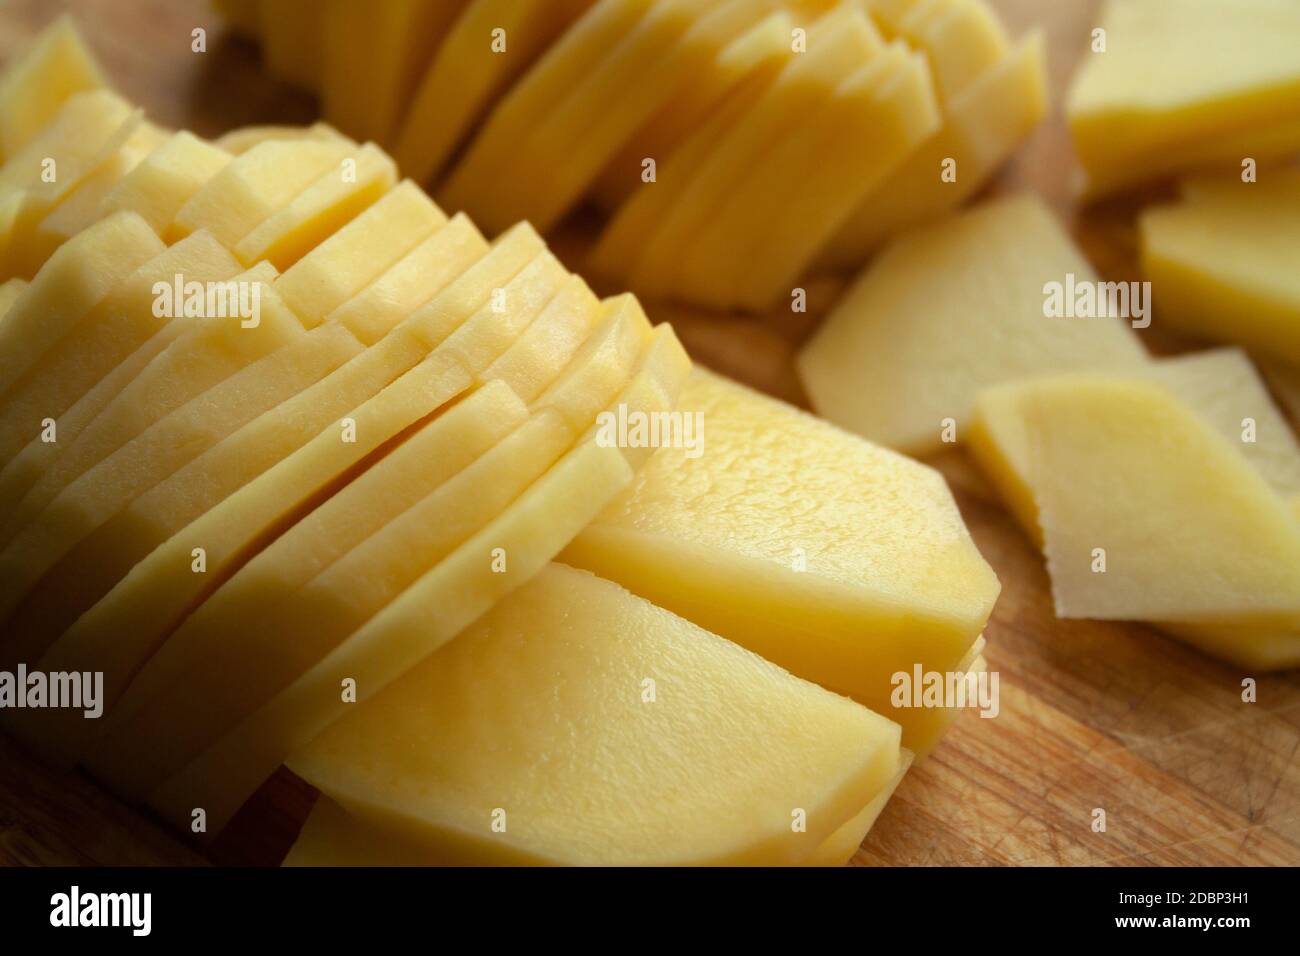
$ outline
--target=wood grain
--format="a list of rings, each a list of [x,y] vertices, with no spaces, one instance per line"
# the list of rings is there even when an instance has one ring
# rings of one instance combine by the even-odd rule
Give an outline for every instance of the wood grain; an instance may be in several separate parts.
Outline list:
[[[1140,625],[1055,620],[1041,558],[998,505],[979,474],[958,451],[933,461],[947,476],[977,543],[1004,585],[987,633],[989,664],[1001,677],[1001,712],[991,720],[966,711],[932,757],[907,776],[854,860],[866,865],[1011,864],[1300,864],[1300,677],[1245,675]],[[258,69],[256,47],[224,35],[220,21],[201,0],[13,0],[0,7],[0,62],[22,48],[39,27],[67,8],[77,16],[117,84],[160,122],[210,135],[250,122],[305,122],[315,116],[313,100],[265,78]],[[52,772],[0,737],[0,864],[126,863],[277,863],[293,840],[314,794],[284,770],[261,790],[213,846],[197,848],[167,832],[147,814],[125,807],[80,775]],[[1096,0],[1048,4],[1035,0],[993,0],[1017,34],[1038,25],[1048,36],[1054,112],[998,178],[990,192],[1031,189],[1045,195],[1107,278],[1136,278],[1134,211],[1161,189],[1081,210],[1074,201],[1072,152],[1058,106],[1094,21]],[[792,365],[793,354],[843,287],[844,279],[829,278],[810,285],[810,314],[744,318],[648,303],[653,318],[672,321],[696,359],[791,402],[807,405]],[[575,262],[591,230],[581,215],[555,241],[561,256]],[[191,53],[189,32],[200,25],[208,29],[209,53]],[[1241,702],[1241,680],[1258,677],[1258,704]],[[1106,832],[1091,829],[1096,808],[1106,812]],[[1160,351],[1187,348],[1176,340],[1157,340]]]

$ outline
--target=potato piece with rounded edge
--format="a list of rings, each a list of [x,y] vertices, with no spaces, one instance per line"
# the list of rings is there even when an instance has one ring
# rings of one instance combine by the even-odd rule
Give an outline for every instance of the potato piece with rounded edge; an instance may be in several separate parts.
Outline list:
[[[207,809],[210,828],[220,829],[267,775],[339,716],[337,689],[343,674],[354,678],[364,694],[377,693],[452,638],[511,591],[536,575],[635,473],[622,449],[601,445],[594,434],[582,440],[502,514],[427,573],[282,693],[149,796],[151,804],[171,820],[187,819],[197,800]],[[656,405],[633,410],[649,415],[668,412],[675,397],[670,388],[650,389]],[[690,366],[684,351],[678,346],[681,367]],[[642,395],[637,376],[629,388]],[[663,326],[661,335],[671,336],[671,329]]]
[[[1077,375],[1034,383],[1032,401],[1026,401],[1024,418],[1030,457],[1029,483],[1037,501],[1058,616],[1132,620],[1238,621],[1257,625],[1287,624],[1300,616],[1300,528],[1286,504],[1234,448],[1166,389],[1151,384]],[[1105,573],[1094,573],[1097,547],[1104,549]]]
[[[289,760],[295,772],[356,811],[382,821],[420,845],[447,844],[457,858],[478,853],[480,861],[593,865],[789,864],[807,860],[838,825],[889,785],[901,763],[897,726],[859,706],[791,676],[763,660],[593,575],[556,564],[548,567],[454,641],[336,723]],[[648,709],[638,688],[652,674],[662,698]],[[504,807],[510,823],[502,835],[488,826],[496,807]],[[806,831],[790,826],[794,809],[805,811]],[[539,754],[550,754],[545,778],[534,773]]]
[[[181,528],[298,449],[327,427],[347,427],[346,415],[438,349],[438,361],[452,367],[448,380],[435,383],[434,392],[449,399],[468,385],[468,377],[502,353],[545,306],[567,275],[552,255],[536,253],[541,241],[526,226],[514,234],[516,241],[502,243],[483,262],[466,273],[374,347],[363,350],[353,337],[357,352],[342,365],[284,395],[278,405],[262,410],[151,486],[143,488],[64,552],[9,620],[10,640],[22,648],[41,650],[99,600],[147,554]],[[308,339],[343,329],[327,324],[294,345],[304,347]],[[497,285],[512,272],[516,273],[503,285]]]
[[[1048,316],[1048,283],[1097,290],[1103,305],[1108,301],[1092,267],[1039,198],[1026,194],[984,203],[956,216],[899,237],[868,266],[799,354],[796,365],[816,411],[832,421],[867,438],[917,456],[942,449],[949,420],[959,441],[965,438],[977,392],[989,386],[1037,374],[1092,368],[1125,368],[1146,363],[1146,353],[1127,321],[1104,314],[1093,318]]]
[[[226,133],[216,139],[213,145],[233,155],[240,155],[262,142],[310,139],[339,140],[349,140],[327,123],[317,122],[309,126],[269,125],[256,125],[237,128]]]
[[[947,671],[959,664],[984,627],[1000,586],[976,548],[941,476],[919,463],[859,440],[790,407],[697,368],[680,397],[681,428],[622,495],[565,549],[563,561],[587,568],[807,679],[851,696],[903,725],[906,746],[922,755],[934,745],[943,726],[942,714],[893,708],[891,675],[920,663],[926,670]],[[703,420],[687,432],[685,417]]]
[[[130,274],[43,356],[7,394],[0,424],[0,445],[14,457],[31,440],[40,438],[42,418],[57,419],[89,390],[176,317],[183,318],[184,303],[173,303],[170,309],[160,308],[159,285],[171,292],[178,274],[187,282],[225,282],[236,275],[240,266],[216,240],[206,233],[197,233],[182,242],[167,248]],[[5,530],[0,539],[6,543],[26,519],[33,517],[40,507],[18,507],[1,522]],[[64,470],[57,476],[47,472],[44,488],[54,492],[75,473]],[[64,442],[70,442],[73,436],[64,433]],[[45,495],[40,506],[53,497]],[[207,320],[188,318],[190,322]]]

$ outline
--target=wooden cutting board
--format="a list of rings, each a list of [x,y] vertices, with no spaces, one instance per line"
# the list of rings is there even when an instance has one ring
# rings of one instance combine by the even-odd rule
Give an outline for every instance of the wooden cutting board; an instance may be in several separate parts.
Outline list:
[[[1003,582],[1002,595],[987,630],[989,667],[1000,674],[1001,710],[993,720],[966,711],[933,756],[909,773],[855,859],[863,864],[1300,864],[1300,676],[1253,676],[1211,660],[1141,625],[1055,620],[1043,563],[960,452],[939,460],[978,545]],[[158,122],[211,135],[248,123],[310,121],[316,109],[312,100],[261,75],[255,46],[229,37],[204,0],[10,0],[0,6],[0,63],[8,60],[43,24],[67,8],[73,11],[115,82]],[[124,806],[81,775],[52,772],[0,736],[0,863],[279,863],[315,795],[284,770],[264,787],[211,848],[187,845],[145,814]],[[1094,22],[1097,0],[1047,4],[1034,0],[993,0],[1016,34],[1037,26],[1048,34],[1054,111],[990,191],[1037,190],[1056,208],[1100,270],[1110,279],[1136,279],[1134,210],[1158,192],[1079,211],[1071,200],[1072,152],[1058,107]],[[673,321],[695,359],[780,397],[807,406],[790,360],[844,284],[834,279],[810,284],[811,314],[756,319],[710,315],[648,303],[652,318]],[[587,238],[581,223],[555,241],[562,257]],[[208,53],[191,53],[191,30],[208,30]],[[1241,681],[1258,677],[1258,703],[1241,701]],[[1106,832],[1092,830],[1096,808],[1106,811]],[[1184,343],[1161,341],[1160,350],[1179,350]]]

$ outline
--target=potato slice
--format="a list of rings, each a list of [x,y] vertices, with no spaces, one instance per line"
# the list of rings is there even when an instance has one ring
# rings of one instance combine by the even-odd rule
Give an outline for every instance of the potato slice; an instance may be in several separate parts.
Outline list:
[[[179,210],[173,223],[174,235],[184,236],[200,229],[207,229],[232,251],[242,239],[329,171],[339,168],[355,149],[348,142],[327,140],[265,141],[232,160],[201,187]]]
[[[342,325],[325,325],[276,354],[315,351],[318,340],[345,340],[348,360],[309,381],[298,380],[274,405],[254,408],[252,417],[237,420],[249,410],[249,402],[239,402],[225,414],[237,426],[204,441],[190,439],[184,459],[171,452],[174,471],[153,474],[150,485],[140,482],[110,510],[101,505],[91,521],[82,513],[76,523],[81,536],[23,602],[22,608],[9,619],[10,639],[20,647],[42,649],[114,586],[138,561],[175,532],[329,427],[339,428],[342,418],[439,347],[441,359],[471,374],[500,354],[553,296],[566,274],[550,254],[537,255],[541,242],[526,225],[383,340],[367,350]],[[468,384],[464,379],[436,390],[448,400]],[[256,391],[278,389],[278,383],[259,382]],[[498,290],[505,305],[500,310],[491,299]],[[40,538],[40,520],[26,538]],[[141,462],[135,470],[148,473],[148,462]],[[294,360],[286,355],[275,371]],[[50,507],[60,514],[59,499]]]
[[[1285,176],[1251,184],[1239,183],[1234,190],[1192,197],[1180,204],[1147,209],[1140,218],[1143,274],[1151,283],[1160,322],[1191,336],[1244,345],[1286,362],[1300,362],[1300,271],[1294,267],[1300,256],[1300,190]]]
[[[1232,443],[1266,481],[1284,498],[1300,494],[1300,448],[1287,421],[1273,403],[1264,384],[1245,354],[1236,349],[1219,349],[1155,361],[1123,373],[1116,373],[1116,377],[1148,381],[1167,388],[1228,442]],[[1023,412],[1035,393],[1035,382],[1006,384],[983,391],[977,396],[975,416],[969,435],[969,448],[1025,531],[1041,546],[1042,536],[1029,477],[1033,461]],[[1251,441],[1244,441],[1248,419],[1252,422]]]
[[[321,19],[323,74],[319,85],[324,118],[348,134],[384,144],[389,143],[424,70],[465,5],[465,0],[391,0],[380,5],[354,3],[349,0],[329,0],[312,16]]]
[[[878,256],[841,300],[798,357],[798,372],[818,413],[864,437],[918,456],[943,448],[946,419],[955,424],[957,441],[964,439],[977,393],[985,387],[1035,374],[1075,369],[1128,367],[1145,363],[1146,354],[1127,322],[1113,317],[1071,318],[1045,316],[1047,283],[1095,283],[1097,275],[1039,198],[1023,195],[986,203],[955,217],[899,238]]]
[[[1168,391],[1155,385],[1081,376],[1056,378],[1034,385],[1034,395],[1024,408],[1031,459],[1030,482],[1037,500],[1058,615],[1104,619],[1218,621],[1230,618],[1261,625],[1286,624],[1300,616],[1300,527],[1283,501],[1235,448]],[[1105,548],[1106,573],[1094,572],[1095,548]]]
[[[338,168],[325,173],[304,191],[241,239],[233,250],[239,259],[246,264],[266,260],[285,271],[319,244],[393,188],[397,180],[396,165],[384,152],[370,143],[342,162]]]
[[[1236,4],[1222,0],[1146,0],[1140,4],[1109,0],[1100,19],[1107,43],[1104,53],[1085,53],[1067,100],[1066,111],[1090,195],[1100,195],[1218,158],[1237,165],[1245,155],[1259,158],[1294,152],[1300,145],[1300,66],[1293,40],[1300,28],[1300,9],[1290,0],[1257,0],[1247,17]],[[1274,129],[1290,126],[1290,135],[1275,140]],[[1187,155],[1200,146],[1200,156]]]
[[[934,745],[948,718],[944,713],[893,709],[891,677],[920,663],[927,670],[954,670],[982,630],[999,590],[997,579],[977,551],[941,477],[925,466],[857,439],[785,405],[698,369],[680,398],[681,413],[703,415],[703,443],[695,448],[662,448],[627,491],[569,545],[562,560],[587,568],[817,684],[846,693],[903,725],[905,745],[922,754]]]
[[[819,269],[854,269],[892,235],[943,216],[976,194],[1045,115],[1048,105],[1044,42],[1042,33],[1031,33],[1017,48],[944,103],[943,127],[913,153],[908,160],[858,204],[851,216],[818,257]],[[956,162],[956,181],[942,179],[946,160]]]
[[[232,130],[217,138],[214,142],[215,146],[233,155],[240,155],[257,145],[269,141],[290,141],[306,139],[347,140],[340,133],[327,123],[317,122],[307,126],[296,126],[275,124],[246,126]]]
[[[198,138],[183,130],[174,134],[156,149],[128,174],[105,196],[101,212],[105,216],[124,209],[137,213],[163,238],[173,241],[180,236],[172,231],[172,225],[181,208],[232,160],[229,153]]]
[[[168,133],[144,120],[116,151],[83,179],[36,227],[30,239],[32,244],[28,253],[28,262],[43,264],[58,247],[102,218],[104,213],[104,201],[108,194],[157,147],[167,139]]]
[[[14,302],[0,328],[0,351],[6,358],[0,365],[0,411],[6,414],[17,388],[22,388],[42,360],[122,282],[166,247],[140,217],[123,213],[102,221],[59,249]],[[16,434],[8,431],[0,449],[0,460],[8,460],[27,439],[13,443],[28,425],[35,432],[40,422],[24,422]],[[44,412],[57,415],[62,408]]]
[[[594,0],[471,0],[427,67],[400,126],[393,153],[403,171],[415,181],[426,184],[434,183],[461,142],[502,94]],[[495,47],[499,35],[503,50]]]
[[[461,631],[503,597],[538,573],[579,529],[633,477],[633,468],[621,449],[601,444],[598,434],[585,438],[493,521],[422,576],[396,599],[281,693],[150,796],[150,803],[170,819],[188,819],[196,805],[205,807],[210,828],[219,829],[257,786],[286,758],[340,716],[340,680],[354,679],[363,699],[383,689]],[[638,373],[619,402],[650,415],[670,410],[675,391],[671,383],[649,383]],[[684,351],[676,344],[678,380],[690,365]],[[654,340],[675,340],[669,327],[661,327]],[[636,308],[635,300],[625,299],[627,308]]]
[[[772,150],[742,185],[738,184],[721,211],[681,259],[675,295],[713,308],[765,311],[787,301],[820,247],[831,237],[857,201],[895,169],[939,126],[940,119],[926,61],[897,40],[837,86],[803,134]]]
[[[143,560],[50,648],[41,665],[56,671],[66,665],[105,672],[105,705],[109,710],[140,666],[188,612],[204,600],[316,501],[327,495],[359,465],[410,426],[435,413],[452,387],[468,381],[435,354],[353,412],[358,441],[344,444],[331,427],[177,533]],[[568,364],[580,344],[592,330],[598,311],[596,300],[580,279],[573,277],[515,343],[476,379],[481,384],[500,379],[510,386],[521,383],[528,387],[519,396],[528,402]],[[44,753],[70,760],[87,729],[81,721],[54,717],[32,732],[33,744]],[[192,571],[194,547],[204,549],[205,571],[199,576]]]
[[[0,541],[6,543],[66,485],[135,432],[102,427],[103,440],[77,443],[77,431],[56,431],[54,443],[41,442],[41,420],[46,417],[57,419],[122,362],[172,323],[192,326],[209,320],[178,316],[171,318],[155,314],[158,283],[171,287],[177,274],[189,282],[224,282],[236,276],[240,266],[220,244],[208,233],[197,233],[174,246],[165,248],[124,280],[36,364],[9,393],[2,425],[6,447],[21,449],[34,440],[51,448],[51,457],[64,447],[68,450],[57,465],[42,475],[35,491],[20,506],[15,499],[6,501],[13,506],[0,523]],[[154,403],[164,399],[165,393],[137,392]],[[240,319],[227,320],[213,317],[213,324],[238,324]]]
[[[807,859],[844,819],[886,787],[900,767],[897,725],[803,681],[600,578],[556,564],[550,566],[464,634],[377,696],[356,708],[290,760],[294,771],[357,813],[382,821],[415,845],[442,847],[457,861],[598,865],[792,863]],[[799,833],[790,823],[795,810],[806,813],[807,830]],[[656,685],[654,702],[644,701],[647,676]],[[498,807],[505,812],[505,830],[493,830]],[[550,772],[540,778],[534,770],[544,754]],[[703,720],[713,732],[698,733]]]
[[[26,280],[14,278],[0,284],[0,323],[8,312],[10,308],[26,289],[28,285]]]
[[[447,224],[447,216],[411,182],[407,179],[301,259],[277,281],[277,290],[294,311],[311,327],[358,294],[421,243]]]
[[[43,30],[25,54],[7,67],[0,79],[0,159],[7,160],[21,150],[47,127],[66,102],[76,94],[104,88],[106,83],[99,65],[77,31],[71,17],[64,15]]]

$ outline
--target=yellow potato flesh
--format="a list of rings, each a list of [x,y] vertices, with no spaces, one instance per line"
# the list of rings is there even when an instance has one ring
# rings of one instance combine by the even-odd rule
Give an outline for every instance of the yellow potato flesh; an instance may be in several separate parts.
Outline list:
[[[44,264],[44,246],[37,243],[34,235],[41,222],[68,197],[86,177],[112,157],[134,133],[142,121],[142,114],[116,95],[104,89],[77,94],[67,101],[40,134],[7,160],[0,170],[0,278],[16,277],[31,278]]]
[[[466,377],[498,356],[547,303],[566,276],[560,264],[547,254],[529,261],[541,240],[525,227],[515,243],[505,243],[477,269],[468,272],[378,344],[366,350],[347,332],[354,357],[319,378],[283,395],[278,405],[262,409],[211,445],[144,488],[60,557],[58,564],[9,622],[19,646],[43,647],[112,588],[142,558],[177,531],[331,426],[337,428],[341,419],[438,348],[441,361],[460,364],[435,382],[430,391],[447,401],[467,385]],[[282,352],[312,351],[311,339],[345,333],[344,327],[333,324],[319,328]],[[499,287],[507,306],[499,314],[490,303],[474,310]],[[503,287],[496,284],[513,270],[518,273]]]
[[[1284,502],[1236,449],[1169,391],[1153,384],[1080,376],[1051,379],[1035,385],[1023,412],[1030,459],[1029,483],[1037,500],[1059,616],[1216,623],[1229,618],[1260,625],[1290,622],[1300,611],[1300,527]],[[1094,573],[1095,548],[1105,548],[1106,572]]]
[[[328,172],[242,239],[232,250],[245,265],[266,259],[283,271],[289,268],[306,254],[390,190],[396,184],[396,167],[392,160],[374,145],[366,144],[337,169]]]
[[[454,151],[496,100],[593,1],[589,0],[472,0],[460,18],[456,21],[423,76],[402,122],[393,153],[403,171],[415,181],[428,184],[436,180]],[[494,47],[499,29],[504,49]]]
[[[1300,362],[1300,272],[1294,265],[1300,258],[1300,192],[1287,188],[1284,180],[1280,188],[1272,183],[1239,183],[1233,193],[1189,199],[1177,205],[1146,209],[1140,220],[1143,275],[1151,284],[1159,322],[1187,335],[1244,345],[1286,362]]]
[[[846,269],[858,266],[885,240],[904,229],[940,218],[975,194],[1045,115],[1047,104],[1044,38],[1036,32],[945,104],[943,126],[908,158],[905,163],[861,201],[818,258],[820,268]],[[956,181],[942,179],[945,160],[955,161]]]
[[[1268,391],[1248,358],[1238,350],[1221,349],[1158,360],[1115,376],[1157,383],[1175,395],[1221,436],[1232,443],[1261,476],[1284,498],[1300,493],[1300,449],[1289,424],[1271,400]],[[1032,465],[1023,411],[1035,393],[1033,382],[1006,384],[979,393],[969,438],[971,451],[1023,528],[1038,545],[1043,542],[1029,476]],[[1247,433],[1247,419],[1254,425]]]
[[[781,60],[789,50],[794,22],[784,10],[774,12],[738,36],[722,49],[695,80],[680,90],[645,123],[608,165],[593,188],[594,197],[607,209],[614,209],[643,182],[643,161],[648,158],[655,159],[657,165],[665,161],[680,144],[706,123],[709,115],[753,74],[773,62]]]
[[[375,279],[424,240],[446,225],[447,217],[412,182],[404,181],[301,259],[277,281],[277,291],[304,322],[313,327],[334,310],[362,291]]]
[[[706,306],[762,311],[787,301],[817,252],[863,196],[892,172],[937,128],[940,120],[925,59],[897,41],[837,87],[806,133],[773,151],[734,195],[700,239],[682,259],[677,294]]]
[[[116,368],[172,324],[195,326],[210,320],[180,316],[169,318],[153,314],[158,282],[172,287],[176,274],[195,282],[224,282],[239,273],[238,263],[207,233],[197,233],[155,256],[126,279],[33,368],[25,382],[31,381],[22,403],[13,407],[20,421],[25,417],[32,440],[40,442],[39,423],[42,416],[60,417]],[[15,472],[2,483],[10,509],[0,524],[0,542],[6,543],[47,505],[63,487],[143,429],[169,407],[170,394],[155,376],[147,376],[141,387],[127,389],[129,395],[98,416],[89,437],[82,438],[78,429],[60,428],[53,443],[39,442],[50,450],[43,458],[48,468],[25,490]],[[183,383],[185,398],[197,394],[204,383],[201,373]],[[238,324],[238,320],[212,318],[212,324]],[[23,498],[9,497],[22,491]]]
[[[502,861],[599,865],[663,864],[794,863],[807,859],[846,817],[889,783],[900,763],[897,727],[860,707],[804,682],[598,577],[553,564],[460,637],[385,691],[342,719],[291,760],[293,769],[337,800],[387,823],[418,845],[449,844],[455,855]],[[647,676],[656,683],[656,701],[644,703],[642,687]],[[807,815],[807,829],[800,833],[790,824],[797,809]],[[497,807],[507,815],[505,832],[492,831]],[[549,770],[543,778],[534,771],[543,754]]]
[[[1047,282],[1083,286],[1097,280],[1092,268],[1040,200],[1026,195],[991,202],[895,240],[865,271],[798,356],[799,374],[818,413],[869,439],[919,456],[943,448],[948,422],[954,423],[958,442],[965,438],[977,392],[986,387],[1030,375],[1075,369],[1125,367],[1145,362],[1145,351],[1125,320],[1107,316],[1070,318],[1045,316]]]
[[[942,723],[924,710],[895,710],[890,701],[892,675],[921,663],[926,670],[949,671],[961,661],[982,630],[998,592],[998,581],[973,545],[943,479],[925,466],[857,439],[792,408],[697,369],[679,400],[683,414],[703,414],[703,452],[691,459],[684,448],[661,449],[635,481],[565,552],[564,561],[589,569],[811,681],[848,694],[903,725],[905,745],[921,754],[935,744]]]
[[[127,213],[104,220],[61,247],[12,305],[0,327],[0,352],[6,359],[0,366],[0,412],[7,411],[15,390],[46,356],[125,279],[164,249],[163,244],[140,218]],[[7,460],[27,440],[25,435],[15,448],[11,436],[0,450],[0,459]],[[39,426],[39,421],[30,424],[33,433]]]
[[[26,54],[9,66],[0,78],[0,159],[7,159],[15,155],[45,129],[66,101],[78,93],[99,89],[106,85],[100,68],[78,33],[70,17],[64,16],[55,21],[42,32]]]
[[[1067,99],[1066,114],[1091,195],[1102,194],[1185,167],[1196,147],[1214,147],[1222,137],[1233,141],[1227,157],[1260,156],[1269,151],[1271,130],[1277,124],[1291,125],[1290,150],[1300,144],[1300,60],[1295,55],[1294,38],[1300,30],[1300,8],[1288,0],[1258,0],[1244,17],[1239,5],[1223,0],[1150,0],[1140,3],[1110,1],[1104,7],[1099,26],[1106,32],[1105,52],[1086,52]]]
[[[818,112],[836,86],[882,50],[883,40],[858,7],[845,3],[814,22],[808,31],[806,54],[792,54],[787,66],[761,95],[721,137],[699,165],[680,181],[670,180],[666,170],[654,188],[675,190],[668,216],[650,232],[630,271],[633,286],[647,294],[674,296],[676,283],[686,264],[680,250],[694,247],[692,258],[712,255],[717,242],[736,238],[722,230],[730,187],[738,180],[773,171],[770,163],[755,164],[752,157],[765,154],[784,144],[786,149],[799,149],[787,132]]]
[[[182,131],[175,134],[148,156],[108,193],[103,202],[103,215],[123,210],[133,211],[142,217],[157,234],[170,241],[180,237],[172,231],[172,224],[180,210],[201,188],[230,163],[232,157],[229,153],[196,137],[191,133]]]
[[[104,202],[109,193],[167,137],[166,133],[151,123],[142,122],[116,152],[85,177],[39,224],[31,237],[30,262],[43,264],[58,247],[75,235],[102,218],[105,209]]]
[[[315,16],[321,20],[323,72],[320,85],[323,114],[327,120],[351,136],[384,144],[389,142],[427,64],[464,5],[464,0],[392,0],[378,5],[353,3],[348,0],[329,0]]]
[[[350,676],[363,696],[377,693],[452,638],[510,592],[539,573],[559,551],[633,477],[634,470],[620,448],[602,446],[594,436],[581,441],[498,517],[450,554],[280,694],[152,794],[149,802],[170,819],[187,818],[198,799],[218,828],[278,765],[340,716],[339,682]],[[637,409],[650,414],[671,410],[674,394],[672,388],[649,388],[650,405]],[[678,369],[684,370],[690,363],[678,345]],[[643,394],[639,375],[629,387],[629,393]]]
[[[172,226],[181,237],[199,229],[207,229],[229,248],[234,249],[242,239],[329,171],[340,167],[353,151],[348,143],[323,140],[267,141],[234,158],[202,186],[178,211]]]

